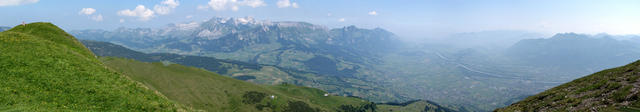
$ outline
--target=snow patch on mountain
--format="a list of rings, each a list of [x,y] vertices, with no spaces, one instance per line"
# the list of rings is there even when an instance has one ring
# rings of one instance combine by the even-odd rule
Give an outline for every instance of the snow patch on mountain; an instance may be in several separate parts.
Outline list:
[[[217,39],[221,37],[223,34],[222,32],[218,31],[210,31],[205,29],[201,31],[197,34],[197,37],[203,37],[208,39],[209,40]]]

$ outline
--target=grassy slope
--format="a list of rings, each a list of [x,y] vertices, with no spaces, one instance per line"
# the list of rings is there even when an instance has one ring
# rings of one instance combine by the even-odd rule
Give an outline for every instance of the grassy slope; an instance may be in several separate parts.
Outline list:
[[[607,111],[640,111],[640,103],[638,93],[640,89],[640,61],[636,61],[636,62],[620,67],[604,70],[588,76],[584,77],[545,91],[536,95],[527,98],[521,101],[504,108],[497,109],[496,111],[503,111],[507,112],[514,111],[588,111],[592,110]]]
[[[295,86],[290,84],[273,86],[263,85],[258,85],[219,75],[202,69],[184,66],[176,64],[151,63],[141,62],[133,60],[116,58],[100,58],[106,65],[138,81],[143,83],[152,89],[159,91],[169,98],[192,107],[212,111],[258,111],[257,105],[268,105],[270,102],[274,108],[264,108],[263,111],[284,111],[288,108],[292,108],[290,102],[301,101],[309,105],[309,107],[327,111],[334,111],[338,110],[340,106],[345,104],[357,106],[369,103],[369,102],[357,98],[353,98],[336,96],[323,96],[325,92],[321,90],[311,88]],[[248,98],[242,97],[252,91],[260,93],[265,93],[268,97],[260,97],[258,102],[254,104],[244,102]],[[275,100],[268,98],[271,94],[276,96]]]
[[[178,106],[174,103],[149,90],[144,88],[123,76],[104,67],[95,57],[92,53],[73,37],[54,25],[49,23],[34,23],[24,26],[17,26],[7,31],[0,32],[0,78],[0,111],[5,110],[30,111],[67,111],[71,110],[80,111],[174,111],[178,110]]]
[[[377,110],[384,112],[453,112],[457,111],[446,107],[443,107],[439,105],[429,101],[411,101],[409,102],[405,102],[409,104],[388,105],[378,105],[377,108],[378,106]]]

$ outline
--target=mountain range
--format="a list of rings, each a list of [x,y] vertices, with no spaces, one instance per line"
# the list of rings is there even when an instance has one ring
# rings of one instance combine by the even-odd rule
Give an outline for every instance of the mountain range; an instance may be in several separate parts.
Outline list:
[[[0,26],[0,32],[5,31],[11,29],[11,27],[8,27]]]
[[[629,39],[625,40],[617,39],[623,36],[603,35],[590,35],[571,33],[561,33],[545,39],[525,39],[515,44],[506,50],[504,54],[518,64],[531,66],[537,68],[545,69],[549,72],[541,76],[554,76],[561,75],[564,80],[572,80],[584,76],[583,74],[590,74],[598,71],[623,65],[626,63],[640,59],[640,44],[637,44],[638,41]]]
[[[524,60],[526,64],[537,66],[545,66],[562,67],[562,69],[582,69],[591,70],[591,72],[620,65],[620,63],[625,63],[633,61],[639,58],[640,54],[640,44],[635,43],[632,41],[616,40],[614,36],[603,35],[593,36],[583,34],[569,33],[563,33],[561,34],[557,34],[550,38],[546,39],[526,39],[519,42],[507,49],[507,54],[519,60]]]
[[[165,28],[160,29],[140,28],[131,29],[125,28],[120,28],[113,31],[95,30],[90,30],[72,31],[73,35],[83,39],[90,40],[107,41],[123,45],[127,47],[147,52],[154,52],[163,51],[175,53],[197,55],[213,54],[250,53],[242,56],[223,57],[239,60],[266,63],[261,60],[275,60],[279,62],[292,61],[297,61],[292,59],[270,59],[266,57],[260,57],[266,53],[279,53],[287,51],[294,51],[320,53],[345,59],[350,61],[359,62],[364,60],[354,57],[363,54],[371,53],[373,51],[390,50],[396,47],[400,43],[394,34],[385,30],[379,28],[373,29],[363,29],[352,26],[342,28],[330,29],[325,27],[303,22],[280,22],[258,21],[248,17],[246,18],[214,18],[204,22],[200,23],[195,22],[182,24],[172,24]],[[271,62],[270,64],[277,65],[281,63]],[[262,51],[255,54],[255,50]]]

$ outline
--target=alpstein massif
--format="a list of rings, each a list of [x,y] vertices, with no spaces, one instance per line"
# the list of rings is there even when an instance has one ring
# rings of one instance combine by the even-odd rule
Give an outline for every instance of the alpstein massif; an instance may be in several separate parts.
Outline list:
[[[394,49],[401,42],[396,39],[394,34],[382,29],[363,29],[352,26],[334,29],[329,29],[325,27],[302,22],[279,22],[257,21],[252,18],[214,18],[208,21],[200,23],[195,22],[182,24],[174,24],[162,29],[138,28],[134,29],[120,28],[113,31],[93,30],[74,31],[73,35],[86,40],[93,40],[110,42],[122,45],[129,48],[146,52],[159,52],[184,54],[206,56],[212,56],[224,59],[229,59],[290,67],[301,69],[310,69],[314,67],[305,66],[304,62],[317,56],[317,60],[326,60],[323,58],[332,58],[328,60],[343,65],[335,71],[346,70],[357,70],[358,63],[363,63],[370,61],[367,56],[363,58],[362,55],[374,55],[380,51],[386,51]],[[343,75],[352,75],[350,74],[340,74]]]

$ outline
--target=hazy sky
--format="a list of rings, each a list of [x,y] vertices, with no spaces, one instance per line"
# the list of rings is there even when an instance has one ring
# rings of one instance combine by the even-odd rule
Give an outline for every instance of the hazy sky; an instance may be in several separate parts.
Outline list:
[[[162,27],[172,23],[181,23],[206,20],[212,17],[243,17],[250,16],[260,20],[283,21],[304,21],[333,28],[351,25],[367,28],[380,27],[391,31],[403,37],[416,38],[435,37],[450,33],[495,30],[519,30],[549,33],[572,32],[584,33],[635,34],[640,34],[640,0],[495,0],[0,0],[0,26],[14,26],[23,21],[29,22],[42,21],[52,22],[67,30],[84,29],[114,29],[120,27]]]

